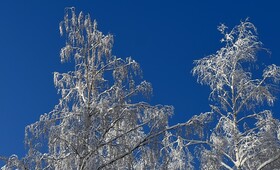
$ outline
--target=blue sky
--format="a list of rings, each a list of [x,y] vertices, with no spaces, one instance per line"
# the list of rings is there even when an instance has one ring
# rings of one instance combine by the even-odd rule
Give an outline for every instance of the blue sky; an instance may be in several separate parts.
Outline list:
[[[258,29],[259,38],[272,53],[271,57],[264,55],[260,56],[261,62],[268,64],[274,63],[280,66],[280,17],[279,4],[275,1],[245,1],[240,0],[216,1],[195,1],[179,0],[175,1],[159,0],[143,0],[139,1],[125,0],[104,0],[100,1],[94,0],[89,1],[83,0],[11,0],[0,2],[0,51],[1,63],[0,70],[1,74],[0,93],[0,155],[9,155],[15,153],[21,156],[25,154],[24,145],[24,127],[29,124],[35,122],[41,114],[51,111],[53,107],[58,101],[58,96],[53,84],[53,71],[61,72],[70,69],[64,65],[60,64],[59,53],[60,49],[64,44],[64,39],[59,36],[58,23],[63,19],[64,8],[68,6],[75,6],[76,10],[91,14],[92,18],[96,19],[99,25],[99,29],[105,33],[112,33],[115,38],[113,53],[122,58],[131,56],[140,63],[146,80],[153,84],[154,93],[150,103],[172,105],[176,108],[170,124],[185,121],[193,115],[208,111],[208,97],[209,91],[208,87],[198,85],[190,73],[193,66],[193,60],[201,58],[216,52],[221,46],[219,41],[222,37],[217,30],[217,25],[224,23],[230,27],[239,24],[240,20],[249,17]],[[279,99],[273,109],[275,114],[280,114],[280,104]]]

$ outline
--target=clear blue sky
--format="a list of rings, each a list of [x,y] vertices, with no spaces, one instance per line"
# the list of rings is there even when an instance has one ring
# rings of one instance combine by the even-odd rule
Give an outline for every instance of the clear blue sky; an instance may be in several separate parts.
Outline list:
[[[236,0],[220,1],[179,0],[175,1],[167,0],[143,0],[139,1],[125,0],[58,0],[1,0],[0,5],[0,52],[1,62],[0,71],[1,75],[0,92],[0,155],[9,155],[15,153],[21,156],[25,153],[23,141],[25,126],[37,120],[41,114],[51,111],[53,107],[58,101],[58,96],[53,84],[53,71],[67,71],[67,66],[60,64],[59,53],[60,49],[64,44],[64,39],[59,36],[58,23],[63,19],[64,8],[68,6],[75,6],[77,11],[83,11],[91,14],[92,18],[97,19],[101,32],[114,34],[115,38],[113,53],[120,57],[132,56],[142,67],[145,79],[153,84],[154,94],[151,100],[151,104],[166,104],[175,106],[175,113],[170,124],[185,121],[193,115],[209,110],[208,103],[209,88],[196,84],[196,79],[190,75],[194,60],[216,52],[221,46],[220,42],[221,36],[216,28],[221,22],[231,27],[238,24],[240,20],[249,17],[258,29],[260,39],[272,53],[271,57],[262,55],[260,60],[266,64],[274,63],[280,66],[280,10],[277,1]],[[280,114],[280,102],[277,100],[274,112]]]

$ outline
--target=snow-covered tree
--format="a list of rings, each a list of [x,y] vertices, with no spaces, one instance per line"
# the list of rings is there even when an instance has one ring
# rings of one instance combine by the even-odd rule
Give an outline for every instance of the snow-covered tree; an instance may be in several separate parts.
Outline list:
[[[142,80],[139,64],[130,57],[125,59],[119,58],[111,54],[113,42],[113,36],[105,35],[97,29],[97,22],[91,20],[90,15],[85,15],[81,12],[77,16],[74,8],[66,8],[64,19],[59,26],[61,35],[66,37],[66,45],[61,50],[60,54],[61,62],[74,61],[74,70],[63,73],[54,72],[54,83],[61,97],[58,103],[51,112],[41,115],[38,121],[26,127],[25,132],[25,140],[28,152],[24,158],[20,159],[15,155],[8,157],[0,157],[7,164],[1,169],[8,170],[17,168],[26,170],[37,169],[46,169],[67,170],[71,169],[84,170],[111,169],[193,169],[192,162],[193,158],[188,149],[184,147],[182,138],[178,132],[187,127],[199,127],[205,122],[209,121],[209,114],[202,114],[194,117],[187,122],[169,126],[168,119],[173,112],[173,107],[160,105],[153,106],[143,101],[145,97],[149,97],[152,92],[151,84]]]
[[[217,28],[225,37],[220,41],[226,45],[212,55],[208,56],[196,61],[192,73],[196,76],[199,83],[210,86],[211,92],[209,97],[212,103],[211,108],[215,118],[212,124],[216,124],[210,133],[209,138],[204,141],[203,145],[200,149],[200,165],[201,169],[215,170],[219,169],[238,170],[270,170],[280,167],[280,121],[272,117],[272,112],[266,109],[270,106],[272,106],[275,100],[275,95],[280,79],[280,67],[273,64],[268,66],[263,70],[262,75],[258,73],[259,69],[257,62],[257,52],[260,50],[265,50],[258,38],[255,26],[247,20],[245,20],[228,32],[227,27],[223,24]],[[256,74],[251,73],[255,70]],[[260,78],[255,78],[259,76],[263,76]]]
[[[73,61],[74,69],[65,73],[54,72],[54,83],[61,97],[58,103],[51,112],[41,115],[38,121],[26,127],[25,132],[25,141],[29,152],[21,160],[15,155],[8,157],[0,157],[7,164],[1,170],[23,169],[27,170],[36,169],[49,169],[62,170],[75,169],[80,170],[113,169],[172,169],[188,170],[195,169],[198,160],[202,169],[215,170],[219,169],[238,170],[268,170],[280,167],[280,121],[272,117],[272,113],[268,108],[274,104],[275,96],[280,78],[280,67],[273,65],[267,66],[262,73],[262,78],[258,78],[257,54],[258,50],[265,50],[258,39],[255,26],[247,20],[234,27],[229,33],[226,26],[222,24],[218,29],[224,36],[222,42],[226,45],[214,54],[196,61],[192,73],[196,76],[199,83],[210,86],[211,111],[194,116],[184,123],[169,126],[168,121],[169,116],[173,114],[173,107],[161,105],[154,106],[142,101],[152,93],[151,84],[142,80],[140,65],[130,57],[123,59],[112,55],[113,35],[106,35],[98,30],[96,21],[92,21],[89,14],[85,15],[81,12],[77,16],[74,8],[66,8],[64,18],[59,27],[61,35],[66,38],[66,43],[60,53],[61,62]],[[255,68],[256,74],[251,74]],[[215,127],[209,130],[211,126]]]
[[[28,169],[57,169],[61,170],[76,169],[134,169],[138,166],[149,167],[153,169],[157,166],[157,162],[159,157],[159,148],[153,147],[160,144],[157,140],[158,137],[164,135],[163,131],[166,127],[168,122],[168,116],[174,112],[172,106],[161,106],[163,105],[152,106],[144,102],[140,102],[143,98],[140,94],[143,96],[149,96],[153,90],[149,82],[141,81],[141,71],[138,63],[131,58],[121,59],[111,54],[113,39],[112,35],[105,35],[97,29],[97,22],[91,20],[90,15],[84,15],[82,12],[77,16],[74,8],[66,8],[64,20],[60,24],[60,31],[61,35],[66,37],[66,45],[60,51],[61,62],[72,60],[75,64],[74,70],[64,73],[54,72],[54,83],[61,97],[57,106],[49,113],[40,116],[40,120],[26,127],[26,143],[29,151],[26,157],[22,161],[21,168],[25,167]],[[7,164],[6,169],[12,167]],[[145,160],[140,163],[139,160]]]

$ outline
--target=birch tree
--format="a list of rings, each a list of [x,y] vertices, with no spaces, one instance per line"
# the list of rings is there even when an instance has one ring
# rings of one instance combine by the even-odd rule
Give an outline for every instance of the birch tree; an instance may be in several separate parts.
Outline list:
[[[253,75],[253,71],[257,69],[257,52],[264,49],[262,44],[258,39],[255,26],[247,20],[230,30],[223,24],[217,28],[224,37],[221,41],[226,45],[214,54],[196,61],[192,73],[197,77],[197,82],[210,86],[211,111],[193,116],[190,120],[171,126],[167,123],[169,116],[173,114],[173,107],[161,105],[154,106],[142,101],[152,93],[151,83],[142,80],[140,65],[130,57],[123,59],[112,55],[113,37],[102,33],[98,29],[96,20],[92,21],[89,14],[85,15],[81,12],[77,15],[74,8],[66,8],[64,19],[59,26],[60,34],[65,37],[66,43],[60,52],[60,58],[62,63],[70,61],[74,63],[74,70],[63,73],[54,72],[54,83],[60,95],[59,102],[51,112],[41,115],[38,121],[26,127],[25,132],[25,140],[28,152],[24,158],[20,159],[15,155],[8,157],[0,157],[7,164],[1,170],[20,169],[49,169],[62,170],[75,169],[79,170],[112,169],[170,169],[187,170],[196,169],[196,154],[199,159],[200,169],[211,170],[223,169],[234,170],[268,170],[280,167],[280,123],[268,108],[273,105],[276,99],[275,94],[278,88],[280,79],[280,67],[273,64],[268,66],[264,69],[260,78],[256,78],[259,74]],[[209,130],[210,125],[215,127]]]
[[[280,125],[279,120],[275,119],[271,111],[267,108],[273,105],[276,99],[275,94],[279,86],[280,74],[280,67],[273,64],[268,66],[263,70],[261,78],[256,78],[258,75],[253,74],[254,69],[258,73],[257,56],[257,52],[261,50],[265,50],[261,42],[258,38],[255,26],[247,20],[245,20],[231,30],[222,24],[218,28],[224,37],[221,41],[225,45],[214,54],[208,56],[194,62],[195,66],[192,71],[193,75],[197,76],[197,81],[202,84],[210,87],[211,91],[210,96],[212,112],[216,115],[214,120],[215,126],[210,133],[209,138],[205,140],[200,153],[200,168],[210,170],[224,169],[233,170],[269,170],[280,167]]]
[[[203,123],[210,120],[208,114],[202,114],[194,117],[184,123],[168,126],[168,117],[173,114],[173,107],[160,105],[153,106],[142,101],[152,93],[151,84],[142,80],[140,65],[130,57],[123,59],[112,55],[113,37],[102,33],[98,29],[96,20],[92,21],[89,14],[85,15],[81,12],[76,16],[75,8],[66,8],[64,19],[59,26],[60,34],[65,37],[66,43],[60,52],[60,58],[62,63],[70,61],[74,62],[74,70],[63,73],[54,72],[54,83],[61,97],[58,103],[51,112],[41,115],[38,121],[26,127],[25,132],[25,140],[28,152],[24,158],[20,159],[15,155],[8,157],[0,157],[7,164],[1,169],[5,170],[16,169],[44,169],[67,170],[71,169],[84,170],[113,169],[194,169],[192,162],[193,158],[188,149],[184,147],[182,139],[178,132],[187,127],[200,127]]]
[[[73,61],[75,65],[73,71],[69,71],[65,73],[54,72],[54,83],[61,97],[58,103],[51,112],[42,115],[38,121],[26,127],[26,143],[29,150],[28,154],[22,161],[21,169],[55,169],[60,170],[77,169],[81,170],[90,169],[134,169],[141,165],[138,160],[145,160],[141,166],[152,168],[158,166],[157,163],[159,149],[153,146],[159,145],[157,139],[160,135],[163,136],[163,129],[167,126],[168,118],[173,112],[173,107],[159,105],[153,106],[141,101],[145,96],[149,96],[152,92],[152,88],[150,83],[141,80],[141,71],[138,63],[131,58],[121,59],[111,54],[113,39],[112,35],[105,35],[98,29],[96,21],[92,21],[89,14],[85,16],[82,12],[76,15],[74,8],[66,8],[64,20],[60,24],[60,34],[66,38],[66,44],[61,50],[60,54],[61,62]]]

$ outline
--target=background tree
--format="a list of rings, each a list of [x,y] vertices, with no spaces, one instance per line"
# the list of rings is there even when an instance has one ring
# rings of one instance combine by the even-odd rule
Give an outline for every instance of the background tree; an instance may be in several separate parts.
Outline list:
[[[226,45],[214,54],[195,61],[195,66],[192,71],[197,78],[198,82],[210,86],[211,92],[209,97],[214,105],[211,105],[212,111],[216,116],[215,123],[215,127],[210,133],[209,139],[206,140],[204,145],[201,149],[200,155],[201,169],[227,169],[232,170],[236,169],[241,170],[249,169],[254,170],[280,168],[280,125],[279,120],[274,119],[270,110],[266,110],[267,106],[272,106],[276,98],[274,94],[278,86],[280,78],[280,67],[273,64],[265,68],[262,74],[262,78],[258,79],[252,72],[256,68],[257,52],[263,49],[262,44],[258,39],[255,26],[247,20],[245,20],[228,32],[227,27],[223,24],[217,28],[225,36],[221,41]]]

